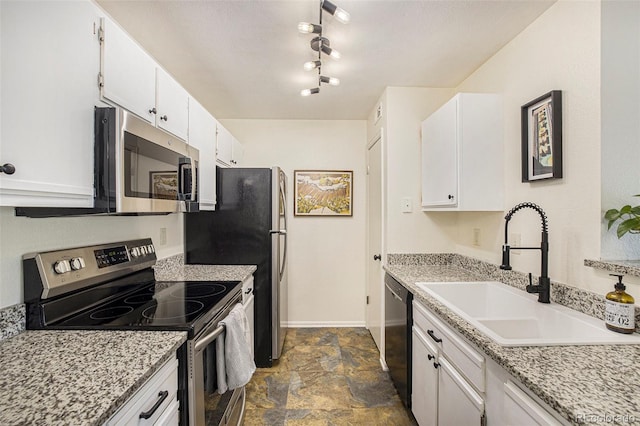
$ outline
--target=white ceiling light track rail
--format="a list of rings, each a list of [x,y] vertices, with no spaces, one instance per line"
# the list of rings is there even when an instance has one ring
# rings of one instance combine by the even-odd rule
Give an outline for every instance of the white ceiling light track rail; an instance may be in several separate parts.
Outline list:
[[[298,29],[301,33],[310,34],[317,34],[310,42],[311,50],[318,52],[318,59],[314,61],[309,61],[303,64],[304,71],[312,71],[317,69],[318,75],[318,87],[301,90],[301,96],[307,96],[319,93],[322,84],[328,84],[334,86],[340,85],[339,78],[323,76],[321,72],[322,64],[322,53],[335,60],[339,60],[341,56],[339,52],[331,47],[330,40],[323,36],[322,27],[322,23],[323,11],[335,17],[336,20],[345,24],[350,21],[350,15],[344,10],[327,0],[320,0],[319,23],[317,24],[302,22],[298,23]]]

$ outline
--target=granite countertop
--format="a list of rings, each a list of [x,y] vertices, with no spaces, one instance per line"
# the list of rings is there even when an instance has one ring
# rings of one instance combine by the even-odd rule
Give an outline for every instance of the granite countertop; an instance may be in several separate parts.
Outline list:
[[[539,397],[565,419],[574,424],[585,424],[585,416],[611,416],[606,423],[615,424],[628,424],[640,422],[640,369],[636,363],[640,358],[640,345],[505,347],[498,345],[474,327],[416,286],[415,282],[426,281],[434,282],[447,281],[475,281],[483,279],[483,275],[452,265],[423,265],[389,264],[383,268],[413,293],[415,298],[429,308]]]
[[[159,281],[243,281],[252,275],[257,269],[256,265],[185,265],[183,259],[183,255],[178,255],[163,259],[159,259],[154,267],[155,278]]]
[[[110,418],[127,399],[169,359],[175,355],[176,351],[186,339],[186,332],[136,331],[52,331],[25,331],[0,343],[0,363],[2,367],[0,378],[0,425],[100,425]]]

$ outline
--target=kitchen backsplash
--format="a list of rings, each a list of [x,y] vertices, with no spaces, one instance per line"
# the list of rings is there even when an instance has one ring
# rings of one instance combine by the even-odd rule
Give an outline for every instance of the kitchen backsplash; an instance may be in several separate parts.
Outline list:
[[[0,310],[0,341],[1,341],[18,334],[25,330],[25,326],[26,312],[24,304],[17,304],[1,309]]]
[[[462,255],[451,253],[428,253],[426,254],[388,254],[387,259],[389,265],[446,265],[460,268],[471,273],[480,279],[490,281],[499,281],[524,291],[529,282],[528,274],[515,271],[509,271],[501,270],[497,265]],[[552,281],[551,286],[551,301],[602,320],[604,319],[605,300],[603,295]],[[635,309],[636,325],[636,332],[640,334],[640,309],[637,305]],[[532,279],[537,280],[536,275]]]

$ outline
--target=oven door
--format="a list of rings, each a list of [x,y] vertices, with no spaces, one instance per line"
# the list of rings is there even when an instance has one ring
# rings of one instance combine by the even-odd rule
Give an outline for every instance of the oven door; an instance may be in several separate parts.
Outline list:
[[[206,425],[219,426],[240,426],[244,417],[245,401],[245,391],[244,387],[228,391],[222,394],[218,393],[217,381],[219,372],[217,368],[216,358],[217,354],[217,340],[224,338],[224,326],[218,326],[219,319],[225,318],[233,306],[242,299],[239,293],[237,298],[227,304],[221,315],[217,316],[218,320],[213,321],[188,344],[188,354],[189,369],[188,388],[189,424],[195,426]]]

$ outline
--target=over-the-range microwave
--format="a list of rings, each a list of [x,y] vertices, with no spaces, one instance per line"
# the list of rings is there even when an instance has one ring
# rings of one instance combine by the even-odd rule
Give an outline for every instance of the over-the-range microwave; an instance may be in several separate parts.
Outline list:
[[[198,173],[199,151],[191,146],[130,113],[120,108],[106,107],[95,107],[94,194],[94,208],[66,208],[16,207],[17,216],[42,217],[99,214],[129,215],[162,214],[198,211]]]

